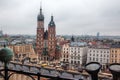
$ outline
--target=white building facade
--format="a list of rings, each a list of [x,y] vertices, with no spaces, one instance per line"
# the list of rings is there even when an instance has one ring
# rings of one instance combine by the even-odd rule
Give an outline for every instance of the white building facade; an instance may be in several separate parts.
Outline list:
[[[86,43],[78,42],[71,42],[70,45],[70,50],[69,63],[73,65],[77,65],[81,66],[85,64],[86,64],[87,56],[87,52],[88,48]]]
[[[105,66],[107,65],[111,62],[109,62],[110,60],[109,61],[110,57],[110,48],[90,48],[88,49],[87,58],[87,63],[92,62],[98,62],[102,65],[102,69],[107,67]]]
[[[61,57],[61,61],[64,62],[69,62],[69,43],[64,43],[66,44],[62,45],[62,52],[61,55],[62,53]]]

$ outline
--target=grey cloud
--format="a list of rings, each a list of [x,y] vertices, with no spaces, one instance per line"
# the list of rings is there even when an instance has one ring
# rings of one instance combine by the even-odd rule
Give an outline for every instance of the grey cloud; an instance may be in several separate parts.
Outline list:
[[[56,24],[57,34],[76,34],[80,35],[85,34],[89,34],[96,35],[97,32],[100,32],[105,35],[120,35],[120,31],[119,33],[120,27],[119,28],[120,22],[120,4],[119,6],[120,1],[116,0],[74,0],[43,0],[42,3],[43,12],[45,17],[45,28],[47,28],[48,24],[49,23],[51,14],[53,14],[54,18]],[[0,0],[0,12],[1,10],[0,17],[0,27],[2,27],[4,31],[4,33],[13,34],[36,34],[37,20],[38,19],[36,19],[39,12],[40,6],[40,1],[38,0]]]

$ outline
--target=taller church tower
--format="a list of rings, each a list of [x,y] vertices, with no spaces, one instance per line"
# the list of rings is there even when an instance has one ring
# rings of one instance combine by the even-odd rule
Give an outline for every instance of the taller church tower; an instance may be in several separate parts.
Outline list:
[[[44,15],[42,13],[42,9],[40,7],[40,12],[38,16],[37,17],[37,30],[36,43],[36,50],[38,55],[40,55],[42,52],[42,50],[44,46],[43,47],[44,43],[43,45],[44,39]]]

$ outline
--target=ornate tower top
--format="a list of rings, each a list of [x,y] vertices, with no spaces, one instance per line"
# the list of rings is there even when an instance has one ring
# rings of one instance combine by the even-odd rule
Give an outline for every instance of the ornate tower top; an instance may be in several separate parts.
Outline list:
[[[44,21],[44,15],[42,13],[42,8],[40,6],[40,13],[37,18],[38,21]]]
[[[51,21],[50,21],[48,26],[51,27],[55,27],[55,24],[53,20],[53,16],[51,16]]]

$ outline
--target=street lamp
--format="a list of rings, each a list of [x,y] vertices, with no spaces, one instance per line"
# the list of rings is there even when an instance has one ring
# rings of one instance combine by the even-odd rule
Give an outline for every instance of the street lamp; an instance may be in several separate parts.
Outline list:
[[[91,62],[85,65],[85,69],[91,76],[92,80],[98,80],[98,73],[102,66],[100,63],[96,62]]]
[[[13,53],[9,48],[5,47],[1,49],[0,52],[0,61],[4,63],[5,74],[4,79],[7,80],[8,78],[8,62],[12,59],[13,55]]]
[[[120,80],[120,63],[114,63],[109,66],[109,70],[110,70],[113,76],[113,80]]]

